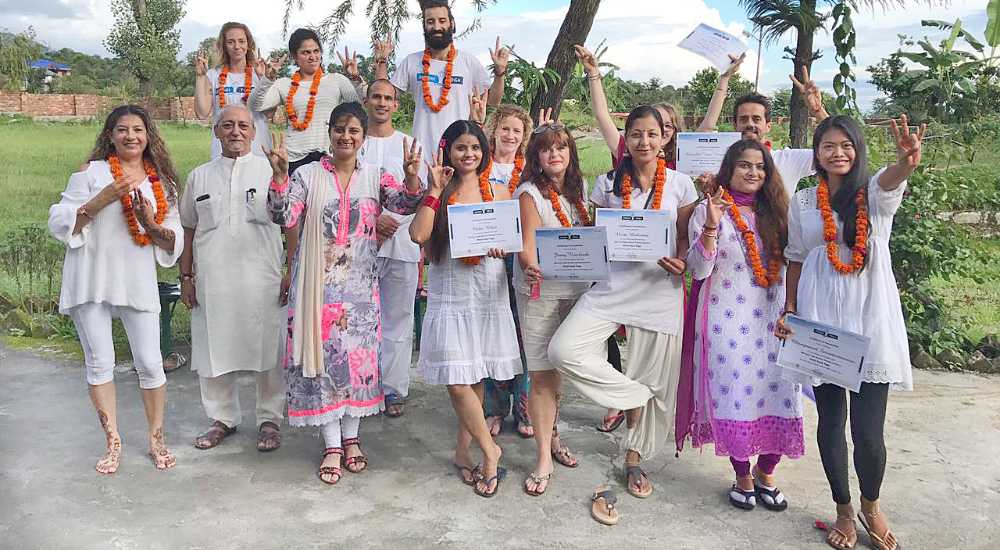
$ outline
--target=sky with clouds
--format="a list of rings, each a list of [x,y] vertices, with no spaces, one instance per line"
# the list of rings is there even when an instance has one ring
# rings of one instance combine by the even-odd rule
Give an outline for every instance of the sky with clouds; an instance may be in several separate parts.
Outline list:
[[[603,0],[587,43],[591,48],[605,39],[610,48],[603,59],[620,66],[623,77],[643,81],[655,76],[667,84],[684,85],[696,71],[709,65],[707,61],[676,46],[699,23],[705,23],[738,35],[753,30],[737,0]],[[109,0],[0,0],[0,29],[16,32],[32,26],[41,40],[52,48],[68,47],[92,54],[109,55],[102,42],[113,20]],[[926,32],[920,26],[921,19],[962,19],[967,29],[981,37],[986,25],[986,0],[952,0],[944,7],[929,7],[918,1],[906,9],[865,11],[855,16],[858,38],[859,103],[865,109],[878,94],[866,81],[865,69],[898,48],[898,34],[922,35]],[[524,57],[542,66],[568,7],[568,0],[501,0],[482,15],[482,28],[459,42],[459,47],[473,50],[485,62],[497,35]],[[187,15],[181,23],[182,52],[193,50],[202,39],[216,34],[221,24],[232,19],[248,23],[263,51],[279,48],[286,42],[281,33],[284,0],[194,0],[187,2]],[[765,48],[761,57],[760,87],[766,94],[789,84],[790,61],[783,59],[785,46],[794,46],[794,32]],[[831,36],[821,31],[814,46],[825,53],[814,65],[813,74],[819,85],[829,90],[835,70]],[[366,0],[356,0],[358,11],[350,20],[342,45],[361,50],[368,50],[368,25],[362,13]],[[292,14],[291,27],[317,24],[336,4],[330,1],[304,0],[305,10]],[[409,52],[423,48],[419,22],[411,21],[405,27],[396,51]],[[757,61],[756,41],[745,39],[750,49],[741,72],[744,77],[753,80]],[[460,29],[473,18],[471,1],[457,0],[455,11]],[[417,0],[409,0],[415,13]]]

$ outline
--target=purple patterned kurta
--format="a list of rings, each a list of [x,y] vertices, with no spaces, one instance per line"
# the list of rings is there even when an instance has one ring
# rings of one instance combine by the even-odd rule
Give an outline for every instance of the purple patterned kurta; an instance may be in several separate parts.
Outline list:
[[[302,377],[302,365],[292,365],[292,322],[297,298],[295,290],[299,266],[298,252],[293,263],[288,308],[288,333],[285,365],[288,388],[288,424],[295,426],[322,425],[345,416],[362,417],[378,413],[384,405],[379,372],[379,345],[381,338],[379,290],[376,271],[378,245],[375,230],[376,221],[383,208],[402,214],[414,213],[424,192],[411,194],[390,174],[374,166],[361,164],[355,172],[345,194],[337,183],[331,157],[325,156],[322,160],[300,167],[285,186],[272,185],[268,194],[268,206],[273,222],[289,228],[296,227],[304,219],[310,184],[317,170],[327,186],[327,201],[323,206],[325,287],[322,317],[324,372],[315,378]]]

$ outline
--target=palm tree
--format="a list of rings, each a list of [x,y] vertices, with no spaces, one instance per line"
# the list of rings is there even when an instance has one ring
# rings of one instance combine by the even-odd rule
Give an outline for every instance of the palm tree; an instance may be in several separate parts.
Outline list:
[[[772,44],[793,29],[797,32],[795,50],[785,48],[792,56],[794,74],[799,80],[803,79],[805,71],[811,68],[812,62],[821,56],[819,52],[813,50],[813,41],[815,33],[829,22],[831,17],[816,11],[819,3],[835,8],[839,5],[848,7],[854,10],[861,8],[872,9],[878,7],[886,9],[907,4],[906,0],[740,0],[740,4],[745,8],[749,19],[761,28],[763,43]],[[800,92],[793,86],[790,107],[790,140],[793,147],[805,147],[808,141],[808,111]],[[944,4],[947,0],[918,0],[927,4]],[[846,51],[850,53],[854,44],[849,44]]]

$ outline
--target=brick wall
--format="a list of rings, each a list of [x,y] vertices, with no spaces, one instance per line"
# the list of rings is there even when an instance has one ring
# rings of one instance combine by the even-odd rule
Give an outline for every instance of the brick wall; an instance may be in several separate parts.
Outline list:
[[[100,117],[121,103],[118,99],[104,96],[59,94],[36,94],[0,92],[0,113],[12,113],[32,117]],[[155,120],[192,120],[197,119],[194,112],[194,97],[183,97],[181,98],[147,98],[135,101],[149,110]]]

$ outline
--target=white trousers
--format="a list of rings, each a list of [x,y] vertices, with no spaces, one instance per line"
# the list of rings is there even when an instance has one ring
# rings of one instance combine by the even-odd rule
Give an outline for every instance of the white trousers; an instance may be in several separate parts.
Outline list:
[[[413,346],[414,314],[415,298],[418,279],[418,264],[387,258],[378,258],[378,271],[381,309],[382,335],[380,362],[381,379],[385,394],[396,394],[406,398],[408,394]]]
[[[242,374],[254,374],[256,384],[256,424],[258,428],[264,421],[270,421],[280,426],[283,416],[286,391],[282,368],[276,367],[266,371],[252,373],[244,371],[231,372],[215,377],[199,376],[202,402],[206,413],[210,419],[219,421],[231,428],[239,425],[242,419],[242,413],[239,397],[238,377]]]
[[[361,418],[357,417],[344,416],[320,426],[320,431],[323,437],[326,448],[343,448],[342,440],[358,437]]]
[[[137,310],[123,306],[114,306],[104,303],[85,303],[71,308],[70,315],[76,328],[85,357],[87,384],[99,385],[114,381],[115,353],[112,332],[112,318],[120,318],[126,331],[141,389],[156,389],[166,383],[160,351],[160,333],[159,313]]]
[[[625,410],[642,407],[641,415],[635,427],[627,432],[626,449],[637,451],[644,459],[653,456],[668,443],[673,428],[680,363],[681,340],[679,336],[626,326],[627,356],[623,356],[623,372],[617,372],[607,360],[607,338],[617,330],[619,324],[596,317],[578,304],[570,313],[553,336],[548,349],[549,359],[564,376],[586,397],[605,407]]]

